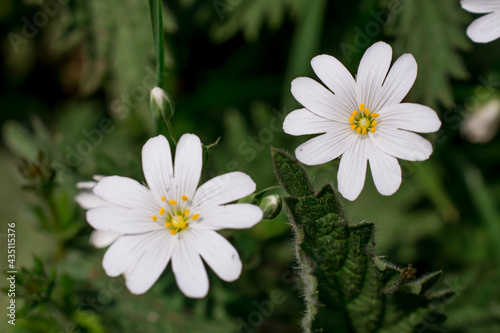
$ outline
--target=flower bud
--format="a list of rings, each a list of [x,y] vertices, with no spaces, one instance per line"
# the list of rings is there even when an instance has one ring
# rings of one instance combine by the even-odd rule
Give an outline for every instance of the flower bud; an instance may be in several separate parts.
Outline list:
[[[267,197],[263,198],[259,206],[263,212],[264,218],[265,219],[272,219],[276,217],[280,213],[282,206],[282,202],[280,196],[276,194],[272,194],[274,195],[265,196]]]
[[[156,87],[151,90],[150,101],[150,106],[152,114],[155,119],[159,121],[169,121],[173,117],[175,110],[175,105],[172,99],[168,93],[159,87]]]

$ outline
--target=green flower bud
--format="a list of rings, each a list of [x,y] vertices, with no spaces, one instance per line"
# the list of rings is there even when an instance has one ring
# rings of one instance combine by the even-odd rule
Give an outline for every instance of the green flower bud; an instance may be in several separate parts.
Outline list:
[[[265,219],[272,219],[276,217],[281,211],[282,206],[282,202],[280,196],[276,194],[272,194],[274,195],[270,195],[263,198],[259,206],[263,212],[264,218]]]
[[[168,93],[159,87],[156,87],[151,90],[150,99],[150,106],[152,114],[155,119],[159,121],[169,121],[173,117],[175,110],[175,105],[172,99]]]

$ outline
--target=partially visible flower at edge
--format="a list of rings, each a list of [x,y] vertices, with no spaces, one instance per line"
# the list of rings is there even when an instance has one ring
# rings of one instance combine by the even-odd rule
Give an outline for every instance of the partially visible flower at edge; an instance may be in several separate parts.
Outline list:
[[[461,0],[462,8],[472,13],[487,14],[474,20],[468,27],[466,32],[471,40],[477,43],[488,43],[500,38],[500,0]]]
[[[90,181],[78,182],[76,186],[80,191],[74,198],[77,203],[84,209],[88,209],[106,206],[109,206],[109,203],[101,199],[92,192],[97,183],[106,176],[96,175],[93,177],[94,181]],[[98,230],[94,230],[90,236],[89,243],[98,248],[102,248],[106,247],[110,245],[122,235],[117,233],[106,231]]]
[[[283,126],[285,132],[292,135],[323,134],[312,139],[299,146],[295,152],[297,159],[307,165],[316,165],[328,162],[342,155],[337,177],[339,192],[347,199],[352,201],[358,197],[364,186],[368,160],[376,188],[383,195],[392,195],[399,189],[402,179],[401,168],[397,159],[420,161],[428,159],[433,150],[431,142],[412,132],[431,133],[440,129],[441,123],[435,111],[428,107],[418,104],[401,102],[411,88],[417,76],[417,64],[412,54],[404,54],[397,60],[389,71],[392,59],[392,48],[384,42],[378,42],[367,49],[360,63],[355,80],[346,68],[334,57],[327,55],[319,55],[312,59],[311,64],[315,73],[329,89],[310,78],[302,77],[293,80],[291,90],[292,94],[305,108],[293,111],[285,119]]]
[[[115,176],[102,178],[93,189],[93,193],[105,204],[90,208],[87,213],[87,220],[94,229],[120,235],[105,253],[102,264],[107,275],[113,277],[123,274],[126,280],[126,286],[134,294],[143,294],[155,283],[170,261],[178,287],[187,297],[198,298],[206,297],[209,287],[209,282],[202,258],[223,281],[234,282],[241,274],[242,264],[237,252],[227,240],[215,231],[222,229],[250,229],[262,219],[263,213],[257,206],[245,203],[227,204],[255,192],[256,185],[249,176],[241,172],[232,172],[215,177],[197,188],[201,175],[203,154],[200,139],[194,134],[184,134],[179,140],[173,165],[169,142],[161,135],[148,140],[142,150],[142,160],[144,175],[149,188],[130,178]]]

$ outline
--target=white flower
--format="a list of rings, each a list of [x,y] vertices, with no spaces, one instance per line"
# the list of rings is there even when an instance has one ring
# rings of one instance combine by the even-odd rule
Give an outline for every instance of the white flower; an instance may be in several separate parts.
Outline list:
[[[93,192],[94,187],[97,185],[98,181],[102,180],[105,177],[96,175],[93,177],[95,181],[90,181],[80,182],[76,184],[77,188],[81,190],[74,198],[77,203],[84,209],[88,209],[105,206],[109,206],[109,203],[103,200],[96,196]],[[106,247],[110,245],[117,239],[122,235],[117,233],[107,231],[95,230],[91,234],[89,241],[94,247],[101,248]]]
[[[441,123],[434,110],[422,105],[407,103],[400,103],[414,83],[417,73],[417,64],[412,54],[405,54],[398,59],[389,71],[392,58],[392,49],[387,43],[379,42],[368,48],[361,61],[355,81],[349,72],[336,58],[326,55],[319,55],[311,61],[314,71],[330,90],[310,78],[302,77],[295,79],[292,83],[291,93],[305,108],[291,112],[284,121],[284,132],[293,135],[300,135],[326,133],[310,140],[299,146],[295,152],[297,159],[306,165],[316,165],[328,162],[342,155],[338,173],[338,185],[340,193],[349,200],[357,199],[364,185],[368,160],[377,190],[383,195],[391,195],[397,191],[402,181],[401,170],[397,158],[414,161],[427,160],[433,151],[431,143],[422,137],[412,132],[429,133],[437,131]]]
[[[500,0],[461,0],[462,8],[472,13],[487,14],[473,21],[467,29],[467,34],[471,40],[477,43],[487,43],[495,40],[500,37]]]
[[[106,206],[91,208],[87,213],[87,220],[91,226],[98,230],[111,232],[122,235],[109,247],[103,258],[103,267],[107,275],[114,277],[121,274],[125,276],[127,288],[134,294],[143,294],[155,283],[170,261],[178,287],[187,297],[202,298],[208,293],[209,282],[202,258],[223,281],[235,281],[241,273],[242,264],[236,249],[224,238],[215,231],[226,228],[239,229],[251,228],[262,219],[262,212],[257,206],[249,204],[227,204],[254,192],[256,186],[249,176],[240,172],[233,172],[215,177],[197,188],[200,179],[202,167],[202,146],[199,138],[192,134],[186,134],[181,137],[177,146],[174,166],[168,142],[162,135],[148,140],[142,150],[142,160],[144,175],[149,188],[129,178],[114,176],[104,178],[93,188],[93,193],[106,202]]]

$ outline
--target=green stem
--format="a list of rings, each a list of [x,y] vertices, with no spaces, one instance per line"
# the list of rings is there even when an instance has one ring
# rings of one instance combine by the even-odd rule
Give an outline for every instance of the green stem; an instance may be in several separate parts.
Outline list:
[[[156,86],[163,89],[164,81],[164,75],[163,77],[164,69],[164,44],[163,27],[162,4],[162,0],[149,0],[150,15],[152,24],[157,64],[156,71]]]
[[[164,75],[165,71],[164,50],[163,20],[162,0],[149,0],[150,16],[152,24],[154,42],[155,44],[156,59],[157,63],[156,70],[156,86],[162,89],[164,88]],[[177,141],[175,138],[175,134],[170,120],[164,120],[166,124],[169,137],[176,147]]]

